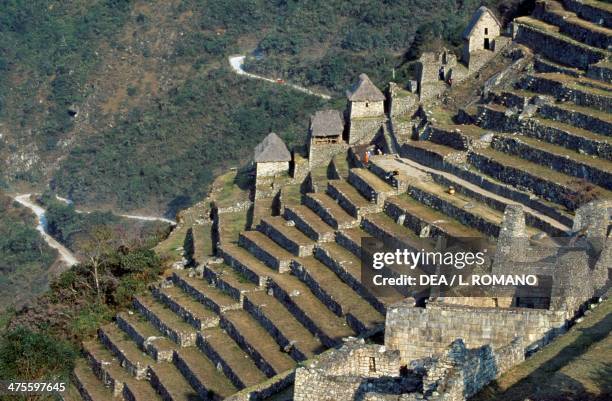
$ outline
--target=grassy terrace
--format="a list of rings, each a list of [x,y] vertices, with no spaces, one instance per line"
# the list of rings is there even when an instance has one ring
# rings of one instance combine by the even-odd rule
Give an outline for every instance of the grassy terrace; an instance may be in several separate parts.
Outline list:
[[[525,171],[533,175],[552,182],[558,183],[572,189],[577,190],[581,189],[577,178],[563,174],[542,165],[528,161],[519,157],[506,154],[489,148],[490,149],[479,149],[473,153],[480,154],[501,164],[517,169],[521,171]],[[608,194],[605,196],[610,196],[610,193],[600,188],[603,194]]]
[[[437,154],[441,156],[441,157],[445,157],[451,154],[460,152],[455,149],[451,148],[447,146],[437,144],[432,142],[426,141],[420,141],[410,140],[406,142],[409,146],[429,151]]]
[[[590,46],[576,40],[564,34],[560,33],[560,28],[554,25],[549,24],[543,21],[528,16],[524,16],[515,19],[513,23],[527,26],[540,31],[551,36],[575,46],[577,46],[602,55],[603,59],[610,53],[605,50]]]
[[[536,149],[538,149],[562,157],[566,157],[589,166],[605,171],[612,170],[612,162],[602,159],[584,154],[559,146],[525,136],[518,137],[507,134],[503,136],[508,136],[521,141]]]
[[[410,214],[430,223],[436,222],[435,225],[439,227],[451,236],[458,238],[464,237],[467,238],[475,238],[481,236],[482,234],[476,230],[468,227],[442,213],[430,208],[415,200],[407,194],[402,194],[388,199],[392,202],[409,212]]]
[[[602,33],[608,35],[612,35],[612,30],[609,29],[586,20],[579,17],[573,12],[565,10],[561,4],[557,2],[548,2],[548,7],[547,11],[551,12],[564,19],[568,23],[579,26],[586,29]]]
[[[609,379],[612,375],[612,300],[608,299],[595,309],[579,323],[572,327],[568,332],[522,363],[508,371],[474,397],[473,401],[521,401],[527,398],[535,400],[563,400],[600,401],[609,400],[608,396],[612,391]]]
[[[558,103],[554,106],[568,111],[575,111],[580,113],[586,115],[597,118],[603,121],[612,122],[612,114],[608,113],[595,109],[587,107],[581,106],[576,105],[572,103]],[[609,95],[612,95],[612,92],[608,92]]]
[[[539,117],[537,118],[532,118],[532,119],[543,125],[559,129],[570,133],[573,135],[584,137],[584,138],[599,141],[604,141],[607,139],[601,135],[595,134],[590,131],[583,129],[567,124],[544,118]]]

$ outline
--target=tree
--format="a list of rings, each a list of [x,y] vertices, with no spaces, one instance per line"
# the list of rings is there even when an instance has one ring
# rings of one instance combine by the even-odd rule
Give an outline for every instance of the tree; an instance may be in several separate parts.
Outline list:
[[[96,289],[96,294],[98,301],[101,301],[100,278],[100,271],[111,257],[114,253],[114,247],[115,243],[113,233],[111,228],[107,226],[95,226],[90,232],[87,239],[81,245],[81,251],[87,262],[87,264],[91,269]]]
[[[186,233],[183,246],[183,253],[184,257],[187,261],[187,266],[195,266],[194,252],[195,254],[195,246],[194,242],[193,229],[189,228]]]

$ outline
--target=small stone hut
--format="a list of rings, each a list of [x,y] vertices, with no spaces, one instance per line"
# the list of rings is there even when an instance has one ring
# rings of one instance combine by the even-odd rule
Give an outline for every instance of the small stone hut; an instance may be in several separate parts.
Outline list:
[[[463,33],[463,39],[464,43],[463,50],[463,58],[465,62],[469,64],[470,58],[476,52],[484,50],[495,51],[495,40],[500,36],[502,25],[500,21],[490,9],[482,5],[473,15]]]
[[[337,154],[346,150],[347,144],[343,141],[344,123],[344,118],[341,112],[336,110],[321,110],[312,115],[310,120],[309,135],[309,155],[308,153],[309,164],[311,168],[322,163],[327,163]]]
[[[385,96],[372,82],[368,76],[364,73],[359,75],[359,79],[356,83],[347,93],[349,104],[349,113],[350,119],[369,117],[377,117],[384,116],[384,104]]]
[[[289,172],[289,163],[291,160],[291,155],[284,141],[275,133],[270,133],[254,148],[254,161],[256,164],[256,177],[268,177]]]

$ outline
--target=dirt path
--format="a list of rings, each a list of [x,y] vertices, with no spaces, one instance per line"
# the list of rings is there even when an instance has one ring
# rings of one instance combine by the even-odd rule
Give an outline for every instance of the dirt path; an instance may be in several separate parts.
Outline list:
[[[37,224],[36,228],[41,234],[46,243],[52,248],[58,251],[60,259],[68,266],[72,266],[79,263],[79,262],[75,255],[67,248],[61,244],[48,234],[47,234],[45,225],[45,209],[44,209],[30,200],[31,194],[22,194],[14,197],[15,201],[31,210],[37,217]]]
[[[538,211],[518,202],[489,191],[461,178],[447,172],[428,167],[409,159],[396,157],[392,158],[385,157],[386,161],[378,160],[376,164],[388,165],[384,168],[390,170],[396,169],[405,170],[408,175],[413,176],[418,176],[424,173],[432,173],[440,175],[449,180],[461,186],[478,193],[506,204],[512,204],[521,205],[526,212],[539,217],[543,221],[545,221],[555,228],[566,232],[571,230],[571,228],[548,216]]]
[[[156,216],[139,215],[125,214],[121,214],[113,213],[118,216],[130,219],[145,221],[158,221],[167,223],[172,225],[176,225],[176,221],[162,217]],[[72,204],[71,200],[55,195],[57,199],[67,204]],[[90,211],[86,211],[75,209],[75,213],[90,213]]]
[[[255,74],[250,73],[245,71],[242,67],[246,56],[240,55],[229,57],[229,62],[233,70],[239,75],[244,75],[248,77],[265,81],[270,82],[276,84],[282,84],[290,87],[296,90],[315,96],[328,100],[332,98],[330,96],[322,93],[315,92],[311,90],[301,86],[289,83],[280,83],[276,80]]]

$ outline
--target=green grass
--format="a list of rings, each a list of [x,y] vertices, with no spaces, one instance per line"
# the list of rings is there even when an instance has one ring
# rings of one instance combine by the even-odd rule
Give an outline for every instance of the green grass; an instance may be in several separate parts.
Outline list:
[[[565,334],[548,345],[521,364],[508,371],[474,397],[472,401],[522,401],[528,398],[534,401],[547,400],[554,401],[571,400],[590,401],[609,400],[608,396],[612,393],[612,301],[608,299],[600,305]]]

